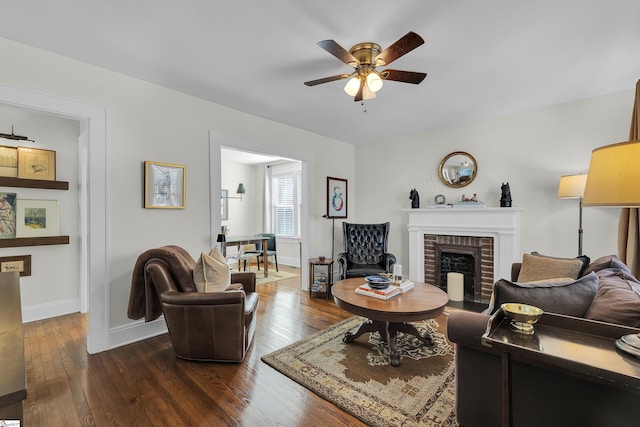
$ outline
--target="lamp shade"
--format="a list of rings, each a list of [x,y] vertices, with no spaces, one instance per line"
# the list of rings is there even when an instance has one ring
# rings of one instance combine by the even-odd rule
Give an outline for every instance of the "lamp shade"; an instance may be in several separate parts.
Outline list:
[[[358,92],[360,87],[361,82],[358,76],[353,76],[355,77],[350,78],[346,85],[345,86],[344,90],[347,94],[351,96],[355,96]]]
[[[239,194],[245,194],[245,187],[243,183],[239,183],[236,193]]]
[[[600,206],[633,207],[640,206],[640,141],[628,141],[601,147],[593,150],[590,163],[583,201],[583,206]]]
[[[223,235],[222,233],[217,235],[217,242],[224,242],[226,241],[226,237],[224,233]]]
[[[587,178],[587,174],[578,174],[576,175],[566,175],[561,177],[560,180],[557,197],[560,198],[576,198],[583,197],[586,182]]]

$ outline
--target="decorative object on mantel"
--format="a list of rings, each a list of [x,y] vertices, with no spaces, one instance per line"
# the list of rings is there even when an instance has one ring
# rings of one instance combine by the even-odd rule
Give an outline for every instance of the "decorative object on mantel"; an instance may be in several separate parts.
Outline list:
[[[412,208],[416,209],[420,207],[420,203],[419,194],[415,188],[410,190],[410,194],[409,198],[411,201],[411,208]]]
[[[0,134],[0,138],[8,139],[11,140],[26,141],[35,143],[35,141],[30,139],[29,138],[25,136],[15,135],[14,132],[14,128],[12,124],[11,130],[11,134],[1,133]]]
[[[0,239],[8,239],[16,237],[16,201],[17,193],[0,193]]]
[[[438,205],[443,205],[446,203],[446,199],[444,195],[440,194],[439,194],[434,197],[434,202]]]
[[[501,192],[500,207],[511,207],[512,205],[512,201],[509,183],[508,182],[506,183],[502,183],[501,186]]]
[[[557,198],[579,198],[579,217],[578,240],[578,256],[583,256],[582,249],[583,234],[582,221],[582,199],[588,174],[578,174],[576,175],[566,175],[561,177],[557,194]]]
[[[465,207],[480,208],[484,208],[485,204],[482,202],[477,200],[477,195],[475,192],[474,194],[471,198],[467,197],[463,194],[460,201],[456,203],[456,207]]]

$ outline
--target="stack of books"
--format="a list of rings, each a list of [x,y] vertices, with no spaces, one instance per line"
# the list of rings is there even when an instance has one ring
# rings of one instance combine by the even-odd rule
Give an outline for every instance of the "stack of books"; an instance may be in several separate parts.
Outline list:
[[[398,287],[401,291],[403,293],[404,293],[414,288],[414,284],[411,280],[405,280],[399,283],[394,283],[394,286]]]
[[[402,293],[402,292],[398,286],[390,286],[384,289],[376,289],[372,288],[367,284],[363,284],[356,288],[355,292],[359,294],[368,296],[384,300],[387,300],[393,297]]]

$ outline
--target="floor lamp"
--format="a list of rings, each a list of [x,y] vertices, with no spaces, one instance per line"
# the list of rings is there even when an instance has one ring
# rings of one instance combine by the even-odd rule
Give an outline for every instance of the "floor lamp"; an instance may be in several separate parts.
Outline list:
[[[576,175],[566,175],[561,177],[560,180],[557,197],[560,198],[579,198],[579,217],[578,240],[578,256],[583,256],[582,245],[583,234],[582,221],[582,216],[583,196],[587,179],[587,174],[578,174]]]
[[[593,150],[584,195],[583,206],[635,207],[640,207],[640,192],[637,187],[640,180],[640,169],[636,163],[640,157],[640,141],[629,141],[601,147]],[[616,341],[616,347],[628,353],[640,358],[640,334],[630,334],[622,337]]]
[[[331,252],[331,259],[334,260],[334,244],[335,226],[334,228],[335,221],[335,217],[329,217],[329,216],[325,214],[325,215],[321,216],[326,219],[331,219],[332,221],[332,225]]]

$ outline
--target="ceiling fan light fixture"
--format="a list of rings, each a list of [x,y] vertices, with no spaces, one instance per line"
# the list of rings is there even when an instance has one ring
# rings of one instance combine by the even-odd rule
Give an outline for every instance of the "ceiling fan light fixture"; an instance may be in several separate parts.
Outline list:
[[[344,90],[348,95],[353,97],[354,96],[358,93],[360,86],[361,82],[358,76],[352,76],[354,77],[350,78],[346,85],[345,84]]]
[[[378,73],[374,71],[371,71],[367,76],[367,85],[370,91],[375,93],[381,89],[383,85],[383,81]]]

